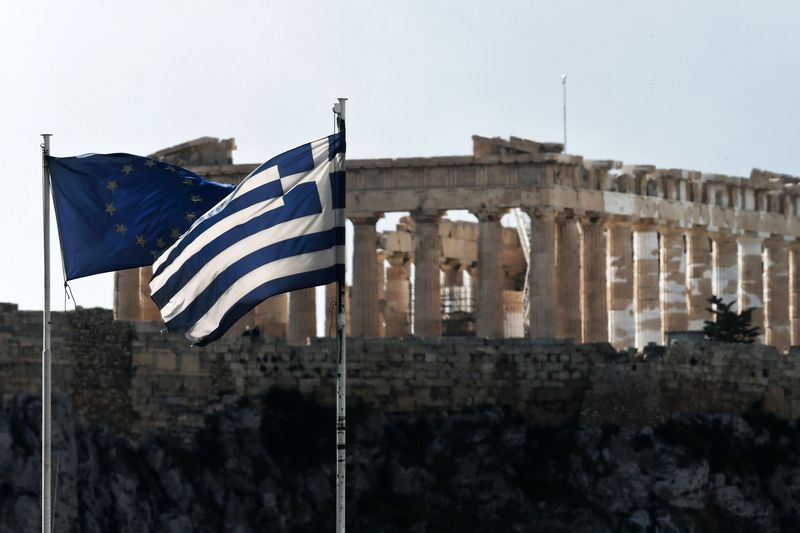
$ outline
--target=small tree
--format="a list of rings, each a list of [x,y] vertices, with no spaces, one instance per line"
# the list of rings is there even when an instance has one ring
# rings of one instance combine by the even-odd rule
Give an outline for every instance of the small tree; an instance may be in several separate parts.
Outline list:
[[[759,333],[759,327],[752,325],[752,314],[754,307],[748,308],[738,314],[731,309],[735,302],[726,303],[715,295],[708,299],[710,306],[707,310],[715,315],[713,320],[707,320],[703,330],[707,338],[718,341],[736,343],[753,343]]]

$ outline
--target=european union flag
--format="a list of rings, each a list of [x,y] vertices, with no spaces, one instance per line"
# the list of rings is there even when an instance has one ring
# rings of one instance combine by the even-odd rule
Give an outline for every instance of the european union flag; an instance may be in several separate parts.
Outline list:
[[[90,154],[82,156],[48,159],[54,203],[66,276],[69,280],[94,274],[149,265],[190,227],[194,221],[233,191],[233,186],[209,181],[183,168],[148,158],[127,154]]]

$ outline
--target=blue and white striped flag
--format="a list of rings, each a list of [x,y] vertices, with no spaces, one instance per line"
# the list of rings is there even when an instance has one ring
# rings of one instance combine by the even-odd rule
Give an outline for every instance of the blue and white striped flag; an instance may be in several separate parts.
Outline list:
[[[216,340],[245,314],[262,301],[276,294],[344,280],[345,136],[342,132],[290,150],[259,166],[236,187],[233,192],[200,218],[169,248],[155,261],[150,285],[151,293],[169,330],[184,331],[190,341],[201,346]]]

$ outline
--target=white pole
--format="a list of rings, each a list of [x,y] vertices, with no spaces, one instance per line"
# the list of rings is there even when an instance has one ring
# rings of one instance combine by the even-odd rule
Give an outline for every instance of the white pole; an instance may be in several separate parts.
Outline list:
[[[50,151],[50,140],[51,134],[43,134],[42,152],[43,227],[44,277],[43,337],[42,366],[42,437],[41,442],[42,482],[41,491],[42,533],[51,533],[52,529],[51,496],[51,378],[50,323],[50,224],[49,216],[50,206],[50,184],[47,158]]]
[[[337,282],[337,353],[338,357],[337,374],[337,396],[336,409],[337,413],[336,426],[336,533],[345,533],[346,441],[346,348],[345,325],[345,282]],[[345,130],[345,112],[346,98],[338,98],[338,104],[333,105],[336,116],[336,126],[340,132]],[[345,162],[343,157],[341,163],[341,168],[336,170],[344,170]]]
[[[567,119],[566,96],[566,89],[567,75],[562,73],[563,102],[563,149],[566,154],[567,140]]]

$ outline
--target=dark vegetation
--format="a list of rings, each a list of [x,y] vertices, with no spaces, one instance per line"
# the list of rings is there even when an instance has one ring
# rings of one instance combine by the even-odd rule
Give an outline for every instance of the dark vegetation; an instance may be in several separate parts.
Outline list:
[[[714,315],[712,320],[705,321],[704,332],[707,338],[717,341],[735,343],[753,343],[759,334],[759,327],[752,325],[752,314],[755,308],[751,307],[737,313],[731,309],[737,303],[733,301],[726,303],[715,295],[708,299],[710,307],[706,309]]]

